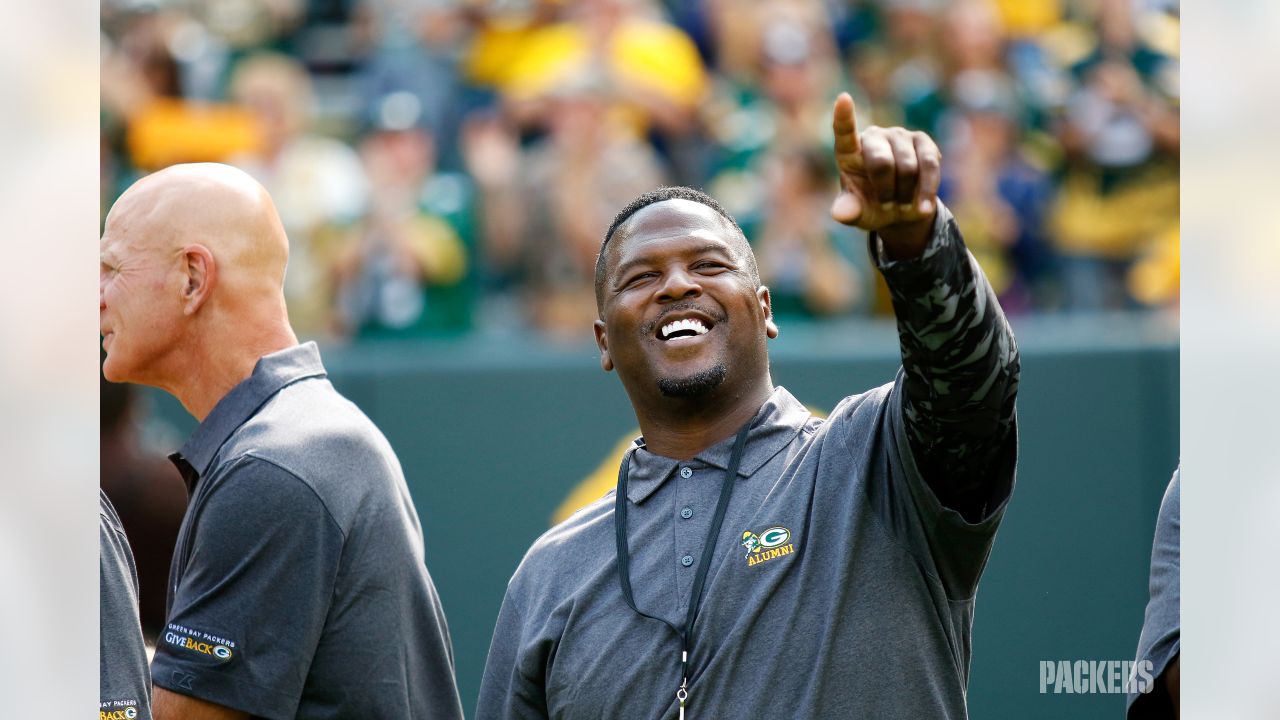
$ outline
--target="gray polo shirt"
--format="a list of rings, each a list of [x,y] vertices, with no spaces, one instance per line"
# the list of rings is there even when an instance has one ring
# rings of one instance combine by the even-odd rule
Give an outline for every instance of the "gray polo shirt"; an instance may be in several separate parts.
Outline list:
[[[975,592],[1014,481],[1016,433],[1010,433],[991,472],[991,510],[972,523],[941,505],[917,469],[904,427],[902,373],[894,383],[843,400],[823,422],[779,386],[753,420],[736,486],[716,548],[689,657],[689,719],[742,717],[919,719],[964,718]],[[620,592],[614,548],[614,501],[612,492],[536,540],[513,577],[498,620],[482,684],[476,718],[676,718],[680,642],[669,627],[631,612]],[[729,437],[686,463],[659,456],[639,445],[632,451],[629,526],[633,589],[639,609],[682,624],[733,440]]]
[[[119,517],[104,492],[100,491],[100,717],[104,720],[151,720],[151,681],[139,616],[138,583],[134,559]]]
[[[382,434],[358,408],[337,393],[327,379],[314,342],[261,357],[251,376],[226,394],[173,459],[185,478],[191,497],[179,534],[171,570],[166,627],[160,636],[152,670],[156,686],[268,718],[461,718],[450,639],[441,606],[424,562],[422,531],[397,458]]]
[[[1150,595],[1140,636],[1136,660],[1152,662],[1150,674],[1156,681],[1147,694],[1127,693],[1127,716],[1129,720],[1173,717],[1172,700],[1161,677],[1171,662],[1180,652],[1180,468],[1174,472],[1160,506],[1153,542],[1149,584]]]

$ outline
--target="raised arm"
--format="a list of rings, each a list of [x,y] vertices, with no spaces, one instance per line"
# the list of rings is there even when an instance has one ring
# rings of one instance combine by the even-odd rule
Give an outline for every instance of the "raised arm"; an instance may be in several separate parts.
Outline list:
[[[1019,359],[1014,338],[993,291],[975,260],[967,251],[951,213],[937,201],[942,155],[929,135],[900,128],[870,128],[858,133],[852,99],[843,92],[835,103],[833,118],[841,191],[830,210],[835,220],[870,231],[873,256],[889,287],[898,324],[904,370],[903,403],[904,422],[918,468],[940,501],[972,522],[983,518],[1009,490],[992,484],[1003,482],[995,467],[1013,439]]]

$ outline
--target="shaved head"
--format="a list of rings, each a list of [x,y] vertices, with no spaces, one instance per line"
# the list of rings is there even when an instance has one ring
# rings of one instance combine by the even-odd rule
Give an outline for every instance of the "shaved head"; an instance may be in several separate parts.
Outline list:
[[[266,283],[282,288],[288,256],[288,241],[274,204],[264,187],[244,171],[228,165],[213,163],[197,163],[172,166],[147,176],[137,182],[122,195],[108,215],[104,239],[117,233],[128,243],[140,250],[163,253],[178,252],[185,244],[198,243],[208,248],[217,262],[224,282],[259,284]]]
[[[261,355],[296,344],[285,310],[283,288],[288,256],[288,239],[268,191],[248,174],[226,164],[202,163],[171,166],[139,180],[120,197],[108,214],[101,240],[100,316],[107,360],[102,369],[108,380],[156,385],[177,394],[197,417],[233,377],[243,377]]]

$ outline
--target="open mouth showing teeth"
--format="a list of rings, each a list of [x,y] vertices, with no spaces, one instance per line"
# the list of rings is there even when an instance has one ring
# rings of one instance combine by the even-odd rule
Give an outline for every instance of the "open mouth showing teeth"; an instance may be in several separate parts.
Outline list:
[[[658,333],[658,338],[664,341],[676,338],[700,336],[708,332],[710,328],[699,319],[689,319],[677,320],[661,326]]]

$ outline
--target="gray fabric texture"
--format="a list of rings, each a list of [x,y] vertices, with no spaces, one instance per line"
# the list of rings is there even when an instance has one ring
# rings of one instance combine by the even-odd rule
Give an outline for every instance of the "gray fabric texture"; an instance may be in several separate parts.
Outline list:
[[[251,376],[226,395],[173,458],[192,494],[177,542],[170,579],[167,621],[152,665],[156,685],[266,718],[372,717],[461,719],[452,652],[444,614],[424,561],[423,534],[397,458],[374,424],[330,385],[313,342],[262,357]]]
[[[1156,681],[1150,692],[1143,694],[1129,692],[1127,698],[1127,720],[1141,720],[1173,717],[1172,701],[1161,677],[1170,663],[1180,652],[1180,468],[1174,473],[1164,495],[1159,511],[1153,542],[1149,586],[1149,598],[1136,656],[1136,662],[1149,661],[1152,665],[1150,674]]]
[[[151,720],[151,680],[139,617],[138,584],[134,559],[119,517],[104,492],[100,491],[100,716],[104,720]]]
[[[779,386],[752,421],[743,461],[709,572],[690,657],[688,719],[739,717],[965,719],[975,593],[1014,483],[1017,423],[1012,410],[1018,372],[1017,350],[1000,308],[946,212],[940,218],[924,258],[880,265],[888,281],[911,296],[898,311],[906,364],[893,383],[842,400],[825,421],[813,417],[789,392]],[[614,497],[612,492],[537,539],[512,577],[495,630],[477,706],[477,720],[540,718],[676,718],[680,675],[679,639],[665,624],[637,616],[621,598],[614,547]],[[633,589],[640,610],[682,624],[733,440],[730,436],[686,463],[652,454],[639,439],[632,453],[628,500]],[[926,479],[916,464],[913,441],[930,456],[960,458],[962,512],[941,502],[936,488],[953,489],[945,469]],[[983,432],[932,416],[964,412]],[[919,391],[913,409],[915,432],[908,431],[907,394],[913,383]]]

